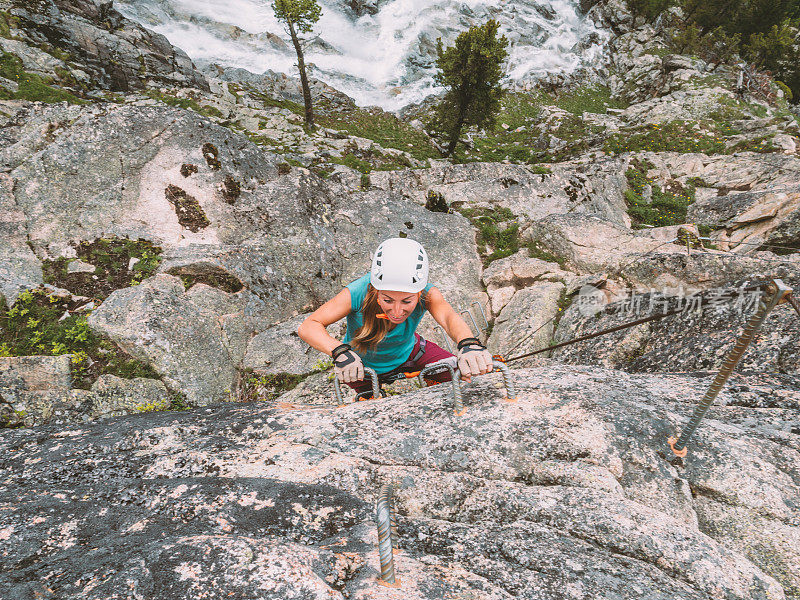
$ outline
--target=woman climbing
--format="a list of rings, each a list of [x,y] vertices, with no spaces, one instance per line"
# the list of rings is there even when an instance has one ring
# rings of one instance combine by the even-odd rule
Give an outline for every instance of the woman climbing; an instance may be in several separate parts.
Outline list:
[[[364,366],[371,367],[378,373],[381,383],[394,380],[392,376],[403,372],[418,371],[428,364],[448,359],[457,364],[463,380],[470,381],[472,376],[492,371],[492,357],[479,340],[473,337],[471,329],[446,301],[439,290],[428,282],[429,267],[427,254],[421,244],[408,238],[392,238],[380,243],[373,257],[371,271],[350,284],[305,319],[298,329],[299,336],[312,347],[333,357],[336,376],[356,391],[359,399],[370,395],[371,382],[364,379]],[[458,345],[458,357],[414,333],[426,309],[435,320]],[[342,343],[327,334],[325,327],[347,316],[347,332]],[[448,381],[452,378],[447,370],[425,379],[428,385]]]

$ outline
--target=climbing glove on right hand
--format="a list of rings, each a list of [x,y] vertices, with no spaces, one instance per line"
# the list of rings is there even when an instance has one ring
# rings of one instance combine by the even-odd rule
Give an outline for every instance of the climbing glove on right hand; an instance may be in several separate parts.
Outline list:
[[[342,344],[332,350],[332,357],[334,361],[334,371],[339,380],[345,383],[350,383],[364,379],[364,367],[360,357],[348,344]]]
[[[491,372],[493,369],[493,363],[491,355],[478,339],[474,338],[465,338],[458,343],[458,367],[463,378],[467,379],[472,376]]]

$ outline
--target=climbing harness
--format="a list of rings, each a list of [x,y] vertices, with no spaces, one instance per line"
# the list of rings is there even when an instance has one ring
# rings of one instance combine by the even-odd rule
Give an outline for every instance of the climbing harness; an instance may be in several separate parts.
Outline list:
[[[400,587],[400,578],[396,577],[393,553],[398,544],[399,538],[397,531],[396,517],[393,504],[393,493],[391,484],[384,484],[380,490],[376,504],[376,513],[375,517],[378,531],[378,544],[381,574],[379,582],[389,587]]]
[[[738,338],[734,346],[727,354],[720,369],[706,393],[701,400],[689,422],[678,438],[670,437],[668,442],[674,454],[682,459],[687,453],[687,445],[702,419],[728,379],[749,345],[762,325],[766,317],[773,308],[789,299],[792,289],[787,286],[779,279],[774,279],[765,289],[756,312],[748,321],[743,332]]]

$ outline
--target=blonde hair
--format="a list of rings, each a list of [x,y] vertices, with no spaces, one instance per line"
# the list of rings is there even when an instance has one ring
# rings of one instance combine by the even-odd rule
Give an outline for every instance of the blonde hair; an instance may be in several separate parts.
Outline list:
[[[367,291],[361,307],[363,318],[363,324],[354,334],[350,342],[355,350],[362,352],[368,350],[374,351],[392,328],[392,322],[377,316],[382,312],[378,300],[379,292],[372,284],[368,284]],[[424,303],[425,293],[423,289],[419,294],[419,301]]]

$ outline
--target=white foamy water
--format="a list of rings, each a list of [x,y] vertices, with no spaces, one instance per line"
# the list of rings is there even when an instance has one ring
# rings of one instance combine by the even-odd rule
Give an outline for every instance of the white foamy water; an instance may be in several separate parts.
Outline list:
[[[392,111],[438,91],[433,80],[436,40],[441,37],[446,46],[471,26],[493,18],[499,21],[502,33],[509,39],[508,82],[524,82],[555,73],[567,73],[597,58],[605,35],[578,14],[575,0],[378,0],[376,15],[355,16],[345,0],[321,0],[322,16],[308,39],[305,57],[311,75],[350,95],[361,105],[378,105]],[[116,0],[114,6],[126,16],[167,37],[172,44],[181,48],[199,65],[214,63],[261,73],[268,69],[296,75],[296,56],[282,25],[275,19],[269,0]]]

